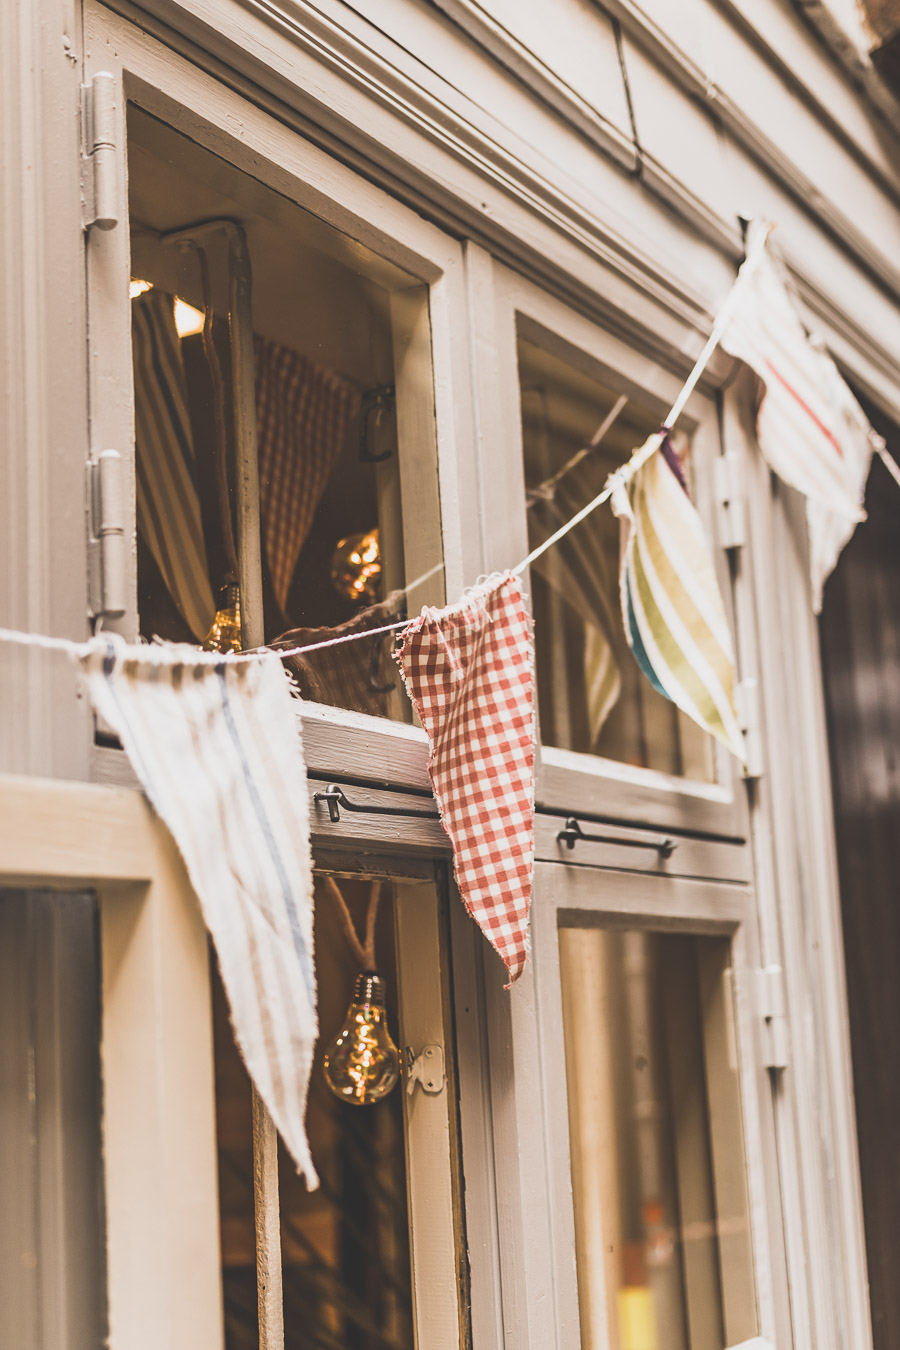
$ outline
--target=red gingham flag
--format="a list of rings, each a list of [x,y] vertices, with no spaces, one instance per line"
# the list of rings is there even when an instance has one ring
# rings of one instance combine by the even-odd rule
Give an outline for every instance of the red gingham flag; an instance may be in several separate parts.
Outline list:
[[[396,659],[430,744],[429,772],[443,823],[453,847],[457,883],[468,912],[474,917],[509,969],[510,984],[520,976],[525,966],[534,856],[534,685],[531,620],[524,605],[518,577],[509,572],[474,589],[460,604],[443,609],[427,608],[402,631]]]
[[[274,592],[283,613],[297,560],[322,495],[341,450],[350,418],[358,405],[358,394],[340,375],[319,366],[291,349],[256,335],[255,342],[256,392],[260,489],[260,510],[267,554]]]

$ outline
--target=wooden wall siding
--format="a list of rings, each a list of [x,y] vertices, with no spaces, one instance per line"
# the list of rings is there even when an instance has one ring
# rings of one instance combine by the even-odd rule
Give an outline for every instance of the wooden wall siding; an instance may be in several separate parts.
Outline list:
[[[725,252],[734,247],[737,211],[762,210],[782,223],[781,243],[823,293],[840,294],[848,314],[884,303],[886,286],[900,286],[892,260],[900,234],[898,161],[891,151],[896,130],[859,95],[847,74],[798,17],[774,0],[752,6],[751,20],[727,0],[695,0],[675,7],[665,0],[612,0],[583,5],[574,0],[538,0],[531,6],[545,31],[578,23],[584,46],[610,43],[609,14],[621,20],[640,150],[631,183],[617,171],[607,173],[602,159],[623,162],[623,146],[610,144],[610,131],[630,139],[630,125],[619,131],[619,72],[611,84],[599,77],[591,94],[555,55],[552,45],[533,41],[531,23],[511,19],[505,0],[435,0],[454,25],[442,34],[435,14],[425,20],[413,0],[393,0],[380,6],[379,28],[446,82],[441,98],[461,93],[471,102],[466,119],[489,115],[498,145],[512,150],[610,224],[639,212],[645,237],[658,243],[689,219],[698,239],[678,241],[684,257],[704,237]],[[872,232],[860,228],[866,201],[880,222]],[[680,276],[704,287],[704,263],[693,273],[689,264]],[[590,128],[584,119],[586,106],[606,128]],[[459,32],[471,39],[468,57],[459,50]],[[662,228],[651,220],[661,202],[675,208],[661,211]],[[855,292],[860,264],[867,274],[862,293]],[[498,64],[515,73],[516,80],[499,79]],[[821,227],[841,244],[825,243]],[[484,67],[484,52],[495,59]]]
[[[897,1049],[900,1024],[900,909],[897,878],[900,871],[900,614],[896,605],[900,587],[900,489],[876,459],[867,490],[868,521],[858,528],[827,586],[820,631],[831,760],[863,1202],[875,1350],[894,1350],[900,1343],[900,1284],[897,1280],[897,1254],[900,1249],[900,1062]],[[893,453],[898,454],[900,437],[894,436]]]

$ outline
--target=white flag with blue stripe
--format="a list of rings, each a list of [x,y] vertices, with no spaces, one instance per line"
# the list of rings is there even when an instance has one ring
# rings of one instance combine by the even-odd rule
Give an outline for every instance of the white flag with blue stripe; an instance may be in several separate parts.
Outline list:
[[[153,808],[167,825],[181,853],[215,946],[237,1042],[252,1080],[310,1189],[318,1184],[305,1130],[305,1107],[317,1028],[313,938],[313,893],[306,777],[299,718],[280,659],[272,654],[237,660],[180,645],[128,646],[106,636],[93,641],[82,661],[93,705],[119,736]]]

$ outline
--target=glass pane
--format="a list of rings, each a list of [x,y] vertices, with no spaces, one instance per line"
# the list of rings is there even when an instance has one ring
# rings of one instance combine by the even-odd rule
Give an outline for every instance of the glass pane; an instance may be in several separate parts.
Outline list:
[[[612,1350],[722,1350],[758,1334],[738,1082],[732,1029],[728,940],[696,936],[564,927],[559,932],[582,1348],[590,1350],[609,1344]]]
[[[107,1343],[101,1139],[99,915],[96,897],[88,892],[65,893],[0,889],[0,1226],[0,1344],[15,1350],[47,1350],[48,1346],[90,1350]]]
[[[338,1098],[327,1084],[322,1059],[345,1020],[359,970],[349,945],[334,896],[319,879],[316,890],[315,942],[319,1000],[320,1035],[310,1085],[307,1122],[311,1149],[320,1180],[319,1190],[308,1193],[288,1156],[280,1150],[281,1225],[286,1350],[414,1350],[402,1085],[399,1081],[374,1105],[358,1105]],[[250,1085],[231,1033],[224,994],[217,976],[214,981],[214,1010],[221,1245],[227,1350],[257,1350],[257,1306],[254,1238]],[[399,1048],[393,886],[383,883],[377,913],[375,948],[386,996],[387,1028]],[[359,933],[364,934],[372,884],[341,878],[337,883]]]
[[[618,589],[619,524],[608,508],[599,508],[531,567],[540,729],[544,745],[600,755],[615,761],[708,782],[716,781],[711,738],[649,684],[628,649],[620,616]],[[641,404],[533,343],[519,339],[518,352],[529,548],[537,545],[602,490],[607,477],[658,427],[657,417]],[[683,440],[676,445],[690,477],[689,445]],[[591,445],[605,424],[601,441]],[[571,464],[583,448],[590,450]]]
[[[433,573],[412,602],[442,602],[435,454],[427,287],[277,193],[146,114],[130,107],[128,121],[139,619],[141,635],[195,643],[208,639],[224,651],[240,636],[237,607],[253,608],[252,596],[235,594],[240,548],[236,485],[249,442],[257,440],[259,507],[245,526],[251,550],[261,560],[265,641],[308,646],[351,628],[379,627],[406,615],[405,597],[397,592],[426,572]],[[304,697],[378,715],[409,718],[385,635],[295,659],[290,666]],[[400,489],[411,473],[416,477],[418,508],[413,522],[403,516]],[[249,309],[235,295],[234,286],[249,288]],[[247,357],[233,352],[244,333]],[[415,445],[402,431],[415,422]]]

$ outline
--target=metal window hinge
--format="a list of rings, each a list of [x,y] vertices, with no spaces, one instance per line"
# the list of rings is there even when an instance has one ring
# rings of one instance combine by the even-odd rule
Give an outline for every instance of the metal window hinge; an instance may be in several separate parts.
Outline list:
[[[87,464],[87,512],[89,568],[89,612],[92,617],[120,617],[126,612],[128,585],[128,563],[125,528],[124,467],[119,451],[110,449],[102,452]]]
[[[715,460],[715,489],[718,508],[719,539],[723,548],[729,550],[746,546],[746,527],[745,496],[743,488],[743,478],[740,456],[733,449]]]
[[[766,1068],[781,1070],[787,1067],[789,1061],[788,1030],[783,969],[778,965],[770,965],[755,972],[755,1002],[757,1016],[762,1020],[762,1037],[763,1062]]]
[[[116,78],[111,73],[101,72],[94,76],[88,84],[82,86],[82,111],[84,227],[111,230],[118,224],[117,148],[116,143],[118,120],[118,87]]]
[[[407,1073],[407,1094],[412,1095],[418,1081],[424,1092],[430,1095],[441,1094],[444,1086],[444,1063],[443,1050],[440,1045],[429,1044],[424,1046],[419,1054],[415,1055],[412,1047],[407,1046],[405,1050]]]
[[[764,764],[759,693],[758,680],[754,677],[747,677],[735,686],[735,702],[739,726],[743,736],[745,752],[745,762],[744,777],[755,779],[762,777]]]

